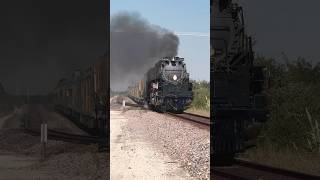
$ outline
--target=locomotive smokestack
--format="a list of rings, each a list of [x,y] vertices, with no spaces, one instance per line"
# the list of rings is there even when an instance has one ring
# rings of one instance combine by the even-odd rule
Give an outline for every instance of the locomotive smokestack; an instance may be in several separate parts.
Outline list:
[[[171,32],[163,28],[151,24],[138,13],[121,12],[112,16],[111,18],[110,45],[111,54],[110,52],[111,71],[110,75],[111,83],[111,88],[115,90],[126,90],[131,81],[136,81],[135,82],[142,78],[145,72],[154,65],[156,61],[163,57],[173,57],[177,55],[179,42],[178,36]]]

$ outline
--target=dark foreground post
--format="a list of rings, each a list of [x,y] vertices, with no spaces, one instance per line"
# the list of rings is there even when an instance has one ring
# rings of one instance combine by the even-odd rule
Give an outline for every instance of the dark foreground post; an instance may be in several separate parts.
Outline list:
[[[46,155],[46,151],[47,135],[47,125],[46,123],[42,123],[41,126],[41,160],[45,160]]]

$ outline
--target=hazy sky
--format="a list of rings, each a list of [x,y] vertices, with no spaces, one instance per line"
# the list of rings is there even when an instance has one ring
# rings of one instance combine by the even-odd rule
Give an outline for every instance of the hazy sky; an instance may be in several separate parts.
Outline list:
[[[302,56],[310,60],[320,61],[319,43],[320,41],[320,20],[319,22],[320,13],[319,9],[320,5],[320,0],[308,0],[304,1],[298,0],[269,0],[265,1],[251,0],[238,0],[244,9],[247,28],[249,32],[257,41],[255,48],[256,52],[267,56],[278,57],[284,52],[290,57]]]
[[[151,24],[158,25],[171,31],[177,32],[180,40],[180,44],[177,56],[184,57],[187,65],[187,70],[189,71],[191,79],[202,80],[210,80],[210,42],[209,38],[210,28],[210,15],[209,0],[196,0],[198,1],[190,0],[162,0],[158,1],[144,0],[136,0],[132,1],[124,0],[110,0],[110,6],[111,16],[120,11],[139,12],[143,18],[147,19]]]
[[[107,31],[106,16],[104,11],[105,5],[105,0],[99,0],[90,1],[82,0],[57,0],[53,1],[33,0],[22,0],[10,1],[1,1],[0,12],[0,20],[1,24],[0,33],[0,81],[8,92],[26,93],[28,88],[31,93],[47,93],[53,90],[59,79],[78,68],[84,68],[96,61],[97,57],[101,56],[106,52],[107,38]]]

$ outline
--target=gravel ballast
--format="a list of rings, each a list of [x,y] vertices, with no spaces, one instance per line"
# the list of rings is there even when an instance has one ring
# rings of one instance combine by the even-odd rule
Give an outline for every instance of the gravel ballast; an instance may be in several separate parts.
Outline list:
[[[145,139],[149,141],[157,147],[160,151],[169,155],[173,159],[183,167],[188,170],[191,176],[197,179],[209,179],[210,173],[210,133],[209,128],[201,128],[182,120],[168,115],[145,110],[129,110],[122,113],[124,116],[129,119],[127,128],[130,132],[135,133],[143,134]]]

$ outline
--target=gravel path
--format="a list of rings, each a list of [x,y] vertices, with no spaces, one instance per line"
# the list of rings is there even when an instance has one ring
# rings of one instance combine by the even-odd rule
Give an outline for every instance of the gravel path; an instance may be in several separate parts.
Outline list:
[[[173,117],[158,113],[144,110],[129,110],[123,113],[124,116],[129,119],[128,124],[128,129],[133,133],[140,133],[145,134],[145,138],[150,142],[151,142],[161,151],[170,155],[171,158],[176,160],[183,167],[188,170],[191,176],[197,179],[209,179],[210,175],[210,133],[209,129],[201,129],[191,124]]]
[[[110,111],[111,119],[111,126],[110,149],[110,158],[111,156],[110,165],[111,169],[110,174],[111,179],[121,180],[125,180],[129,179],[131,180],[138,179],[136,180],[145,179],[155,179],[178,180],[178,179],[191,180],[190,175],[184,169],[180,167],[178,163],[173,161],[167,154],[162,153],[152,145],[149,141],[145,141],[141,136],[142,134],[135,130],[130,131],[130,128],[128,128],[128,123],[129,119],[124,117],[121,113],[121,111]]]

